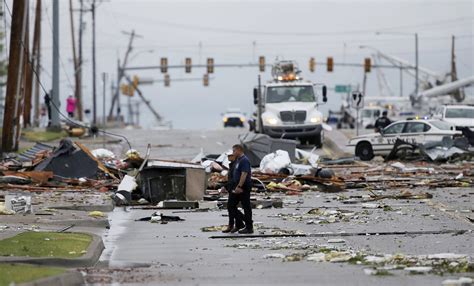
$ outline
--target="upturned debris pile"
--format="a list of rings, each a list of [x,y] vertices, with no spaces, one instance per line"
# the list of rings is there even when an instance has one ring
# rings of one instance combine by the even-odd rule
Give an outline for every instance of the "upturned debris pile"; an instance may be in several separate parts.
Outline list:
[[[53,190],[82,190],[91,189],[112,188],[118,181],[116,176],[83,145],[78,142],[73,142],[69,139],[62,139],[58,147],[54,147],[39,143],[30,149],[19,155],[10,154],[3,158],[0,164],[1,175],[0,178],[0,189],[23,191],[36,191],[34,192]]]

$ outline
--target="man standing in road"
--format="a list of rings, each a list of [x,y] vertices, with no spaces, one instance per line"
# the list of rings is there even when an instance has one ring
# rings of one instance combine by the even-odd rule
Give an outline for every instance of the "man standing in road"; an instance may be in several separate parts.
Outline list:
[[[385,109],[382,113],[382,117],[380,117],[376,120],[375,125],[375,131],[378,132],[379,132],[392,123],[392,122],[387,116],[388,113]]]
[[[228,192],[228,197],[227,206],[229,218],[229,222],[227,228],[222,231],[224,233],[234,233],[245,227],[244,226],[243,219],[244,215],[238,210],[238,205],[240,197],[239,195],[234,193],[235,186],[233,178],[235,167],[236,162],[234,154],[231,152],[228,156],[228,160],[230,161],[228,173],[228,181],[226,185],[223,189]]]
[[[239,230],[239,234],[252,234],[253,230],[252,211],[250,199],[252,183],[251,182],[251,166],[248,158],[244,154],[244,150],[242,145],[237,144],[233,146],[233,153],[235,157],[235,165],[232,178],[234,188],[233,193],[237,195],[238,201],[240,201],[243,209],[244,209],[244,216],[245,228]]]

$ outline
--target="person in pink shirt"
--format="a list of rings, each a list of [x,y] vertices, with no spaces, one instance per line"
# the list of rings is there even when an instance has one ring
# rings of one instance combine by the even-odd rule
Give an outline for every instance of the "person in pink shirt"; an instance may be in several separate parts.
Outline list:
[[[76,106],[76,100],[71,94],[67,99],[67,103],[66,110],[70,118],[72,118],[74,117],[74,113]]]

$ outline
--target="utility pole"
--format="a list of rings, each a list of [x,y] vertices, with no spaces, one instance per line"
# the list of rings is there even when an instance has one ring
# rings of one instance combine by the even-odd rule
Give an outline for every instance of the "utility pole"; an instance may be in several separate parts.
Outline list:
[[[107,75],[104,71],[102,74],[103,91],[102,114],[102,128],[105,128],[106,124],[106,89],[107,79]]]
[[[142,92],[139,87],[136,87],[136,90],[139,96],[156,118],[158,122],[162,121],[162,118],[158,113],[151,105],[149,100],[148,100],[144,97]],[[127,79],[128,84],[132,85],[133,83],[132,79],[129,76],[125,75],[126,81]]]
[[[400,67],[400,97],[403,97],[403,69],[404,68]]]
[[[92,66],[93,88],[93,103],[92,101],[93,107],[93,115],[92,126],[96,126],[97,124],[97,104],[96,83],[96,35],[95,22],[96,2],[97,1],[93,0],[91,4],[92,22]]]
[[[26,29],[28,6],[28,0],[18,0],[13,2],[11,27],[10,36],[10,41],[8,73],[8,77],[5,104],[5,109],[3,121],[2,138],[2,152],[9,152],[14,151],[16,144],[15,139],[17,138],[16,133],[18,133],[17,124],[19,117],[17,110],[23,73],[25,51],[23,47],[26,34]]]
[[[419,91],[419,58],[418,39],[418,33],[415,33],[415,79],[415,95],[418,95]]]
[[[51,123],[50,128],[56,130],[60,129],[60,125],[59,114],[58,110],[60,106],[59,98],[59,85],[60,81],[59,68],[59,0],[53,0],[53,64],[52,71],[53,69],[52,85],[53,89],[52,93],[51,104],[54,105],[51,109]]]
[[[81,84],[78,72],[80,68],[79,63],[77,56],[76,49],[75,33],[74,24],[74,20],[73,5],[72,0],[69,0],[70,22],[71,29],[72,49],[73,55],[74,73],[75,83],[74,96],[76,100],[77,104],[77,112],[78,118],[81,122],[82,118],[82,102],[80,94],[80,86]]]
[[[31,57],[30,51],[29,24],[29,12],[28,10],[26,32],[24,43],[25,56],[24,67],[25,73],[23,87],[23,104],[21,104],[21,99],[19,106],[19,114],[23,114],[23,127],[27,127],[31,125],[31,119],[32,97],[33,70],[33,65],[30,65]],[[21,129],[20,123],[19,121],[17,127],[19,131]],[[16,143],[19,139],[19,132],[16,134],[17,138]]]
[[[124,76],[124,69],[126,68],[128,60],[129,55],[133,48],[133,42],[135,37],[142,37],[138,35],[137,35],[133,29],[131,33],[127,33],[123,32],[124,34],[128,34],[131,36],[130,37],[127,50],[123,61],[121,65],[119,60],[118,59],[117,68],[117,80],[116,87],[109,111],[109,118],[113,118],[113,112],[115,107],[116,101],[117,103],[117,121],[120,120],[120,115],[121,111],[120,104],[120,83]]]
[[[39,81],[41,69],[41,29],[42,7],[42,0],[36,0],[35,20],[33,42],[32,61],[36,74],[34,77],[35,86],[34,84],[34,126],[39,126],[40,108],[40,83]]]
[[[139,110],[140,102],[138,101],[135,102],[136,106],[135,110],[136,120],[136,126],[139,127],[140,125],[139,116],[140,114]]]
[[[77,73],[78,85],[76,86],[78,98],[79,98],[78,103],[79,103],[78,108],[79,118],[77,119],[82,120],[83,118],[83,113],[82,90],[82,78],[83,56],[83,32],[84,24],[83,20],[84,10],[84,5],[83,0],[80,0],[79,21],[79,25],[78,48],[78,66]]]

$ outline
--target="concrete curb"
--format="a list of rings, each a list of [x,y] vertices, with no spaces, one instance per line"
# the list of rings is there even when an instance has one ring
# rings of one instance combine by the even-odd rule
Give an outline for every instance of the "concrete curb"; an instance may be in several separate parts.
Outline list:
[[[29,282],[20,284],[17,285],[24,286],[49,286],[53,285],[60,286],[76,286],[85,285],[85,280],[81,273],[75,272],[70,271],[56,276],[48,277]]]
[[[0,263],[22,263],[39,265],[56,266],[69,268],[78,267],[89,267],[94,266],[100,257],[101,253],[105,248],[101,237],[94,234],[86,233],[92,236],[92,240],[87,250],[87,253],[80,257],[76,258],[67,258],[45,257],[0,257]]]
[[[55,206],[49,207],[52,209],[64,210],[85,211],[96,211],[109,212],[113,211],[114,207],[114,205],[111,200],[110,202],[104,204],[96,205],[65,205]]]
[[[41,219],[37,221],[37,224],[54,225],[66,225],[64,226],[71,225],[77,226],[96,227],[103,228],[111,226],[110,225],[108,219],[104,218],[105,219],[94,219],[90,218],[92,219],[69,219],[59,220],[45,219]]]

